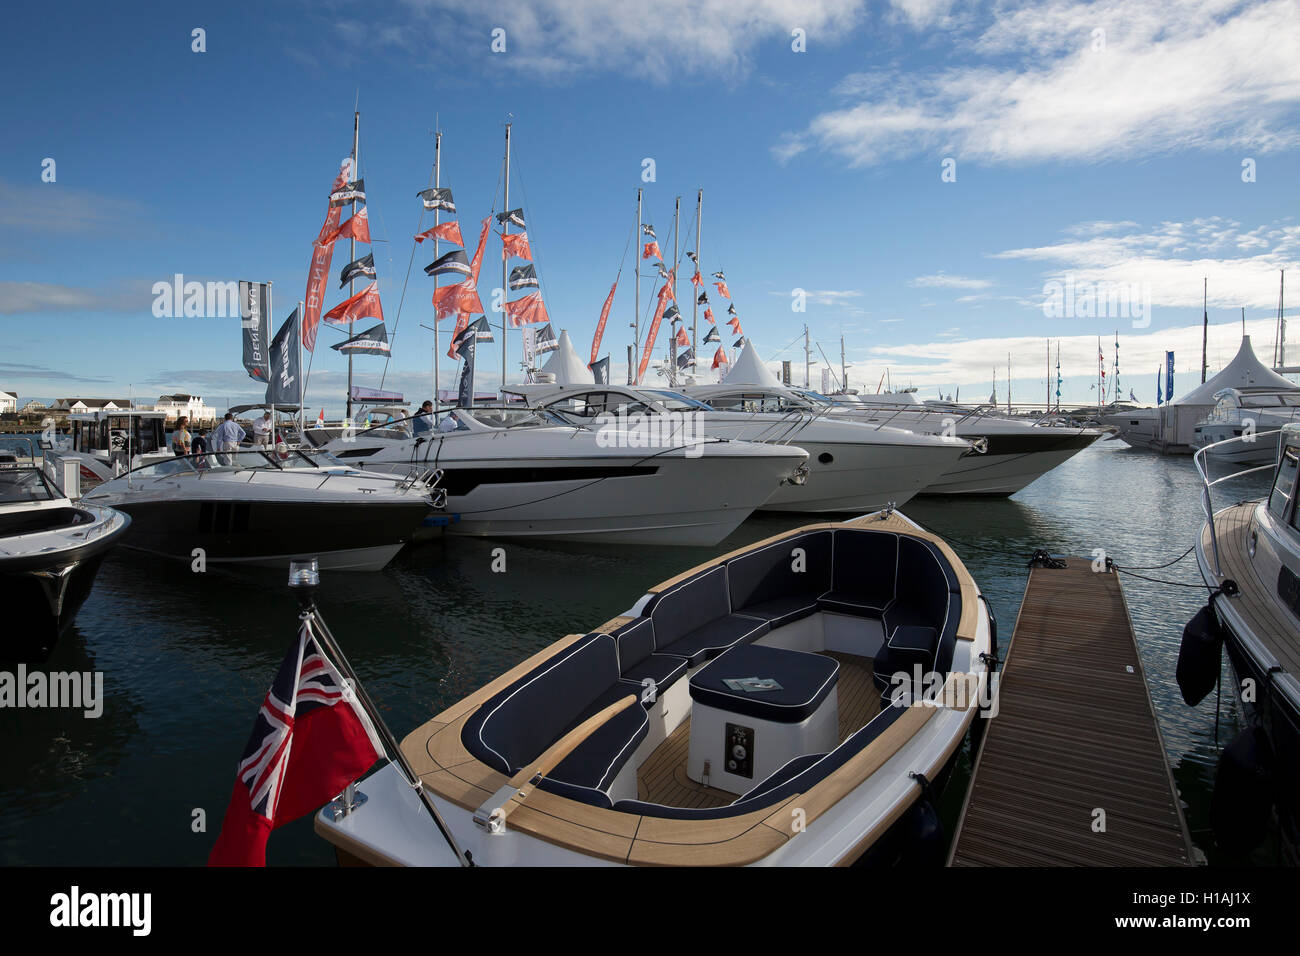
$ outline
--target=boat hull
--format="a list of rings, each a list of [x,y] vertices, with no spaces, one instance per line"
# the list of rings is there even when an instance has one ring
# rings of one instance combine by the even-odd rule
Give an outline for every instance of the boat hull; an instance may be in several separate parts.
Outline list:
[[[80,540],[68,547],[27,556],[0,558],[0,606],[5,609],[5,638],[0,643],[0,660],[40,661],[45,659],[74,622],[78,613],[90,594],[102,563],[109,551],[121,542],[130,522],[127,516],[94,509],[78,509],[97,515],[97,524],[89,526],[103,528],[88,540]]]
[[[122,545],[195,565],[201,556],[203,564],[239,564],[263,567],[286,567],[291,561],[317,558],[321,569],[374,571],[383,568],[411,538],[429,509],[427,500],[372,502],[350,506],[333,503],[268,500],[236,501],[173,499],[136,500],[114,504],[132,517],[132,527]]]
[[[934,445],[886,445],[800,441],[807,451],[809,474],[806,484],[783,486],[770,497],[760,510],[805,513],[860,513],[900,506],[927,488],[933,480],[960,459],[965,447]]]
[[[1095,442],[1100,436],[1096,434],[1055,436],[988,436],[987,452],[967,454],[941,477],[926,487],[921,495],[959,495],[1005,497],[1013,495]]]

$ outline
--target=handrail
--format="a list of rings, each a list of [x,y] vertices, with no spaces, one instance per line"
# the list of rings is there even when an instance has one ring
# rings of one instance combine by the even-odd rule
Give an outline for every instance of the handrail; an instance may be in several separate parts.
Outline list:
[[[1221,576],[1221,566],[1215,524],[1211,489],[1222,482],[1265,471],[1274,471],[1277,467],[1277,462],[1233,472],[1211,481],[1208,471],[1208,463],[1201,457],[1211,450],[1237,443],[1253,442],[1258,436],[1254,434],[1236,436],[1203,446],[1193,456],[1193,461],[1203,485],[1202,492],[1202,507],[1210,530],[1216,575]]]

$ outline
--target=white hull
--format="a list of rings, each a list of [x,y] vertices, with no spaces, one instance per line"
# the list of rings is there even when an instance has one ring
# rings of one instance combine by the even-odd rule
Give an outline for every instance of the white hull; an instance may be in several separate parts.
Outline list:
[[[567,429],[524,429],[437,437],[417,447],[409,442],[358,442],[349,465],[401,475],[438,468],[445,470],[446,512],[459,517],[445,528],[449,534],[483,537],[510,537],[617,544],[712,546],[730,534],[756,509],[763,505],[806,457],[802,448],[714,442],[703,445],[703,454],[691,458],[680,448],[667,450],[598,448],[593,433]],[[548,473],[579,472],[574,478],[549,478]],[[570,450],[571,457],[555,458],[558,450]],[[373,447],[380,450],[368,457],[358,453]]]

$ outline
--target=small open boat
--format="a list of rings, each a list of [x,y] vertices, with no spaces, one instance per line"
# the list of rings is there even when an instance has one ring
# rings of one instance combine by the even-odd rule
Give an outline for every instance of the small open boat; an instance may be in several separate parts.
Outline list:
[[[91,591],[100,566],[109,551],[118,544],[131,523],[129,517],[113,509],[76,504],[37,467],[33,449],[24,461],[0,463],[0,602],[6,617],[4,636],[0,643],[0,660],[43,660],[71,625]]]
[[[910,838],[935,840],[938,821],[931,801],[980,709],[991,701],[990,655],[996,651],[996,622],[970,573],[947,544],[897,512],[880,512],[847,522],[812,524],[729,553],[651,588],[630,610],[585,634],[571,634],[519,664],[409,734],[394,759],[316,815],[316,831],[336,847],[341,862],[389,865],[823,865],[895,861]]]

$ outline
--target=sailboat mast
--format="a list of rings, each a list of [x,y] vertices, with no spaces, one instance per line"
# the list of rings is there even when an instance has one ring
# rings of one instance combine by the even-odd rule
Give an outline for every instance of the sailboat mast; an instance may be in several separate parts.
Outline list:
[[[436,413],[440,403],[439,358],[439,333],[437,316],[435,315],[433,324],[434,338],[433,372],[434,388],[434,408]],[[440,187],[440,155],[441,131],[435,131],[435,145],[434,184],[435,188]],[[439,241],[435,232],[433,240],[433,253],[435,263],[439,256]],[[440,209],[435,209],[435,228],[440,224]],[[433,277],[435,299],[438,286],[438,277],[436,273]]]
[[[679,260],[679,250],[680,246],[679,233],[680,195],[675,200],[673,230],[673,264],[671,278],[673,289],[673,302],[678,311],[674,321],[670,325],[669,361],[668,378],[671,385],[676,385],[676,326],[681,317],[680,308],[676,306],[677,284],[677,272]]]
[[[698,334],[697,330],[698,314],[698,295],[693,284],[692,288],[693,310],[691,339],[692,343],[692,353],[694,364],[693,368],[698,370],[699,366]],[[701,268],[701,250],[702,204],[702,187],[697,191],[697,208],[696,219],[697,223],[695,252],[696,256],[695,265],[695,271],[699,272]]]
[[[1201,380],[1202,384],[1206,382],[1207,365],[1208,323],[1208,278],[1203,278],[1203,338],[1202,361],[1202,375]]]
[[[804,388],[807,389],[811,387],[810,382],[811,351],[809,328],[805,323],[804,332],[805,344],[804,348],[805,354],[805,375]]]
[[[641,254],[642,222],[642,188],[637,188],[637,221],[635,239],[636,247],[634,251],[634,338],[628,372],[628,385],[637,385],[634,364],[640,351],[639,330],[639,288],[640,272],[639,265]]]
[[[841,388],[846,394],[848,393],[847,370],[845,351],[845,346],[844,335],[841,333]]]
[[[358,178],[359,134],[359,111],[354,111],[354,137],[351,158],[351,169],[350,174],[353,181]],[[348,377],[346,407],[346,419],[348,426],[352,424],[353,404],[353,353],[349,349],[348,360]],[[355,236],[349,238],[350,245],[349,262],[355,261]],[[354,218],[356,214],[356,199],[354,194],[351,204],[351,214]],[[349,281],[349,299],[354,293],[354,287],[355,279]],[[354,320],[349,320],[349,339],[353,336]]]
[[[507,277],[508,259],[503,250],[501,291],[502,297],[502,356],[501,383],[503,391],[507,383],[507,314],[505,308],[505,301],[508,285]],[[511,123],[506,123],[505,128],[504,202],[503,211],[508,212],[510,208],[509,192],[510,186],[510,137]],[[503,249],[504,251],[504,236],[508,234],[509,218],[502,221]]]
[[[1011,357],[1009,352],[1008,354],[1008,374],[1007,395],[1008,415],[1012,414],[1011,387]]]

